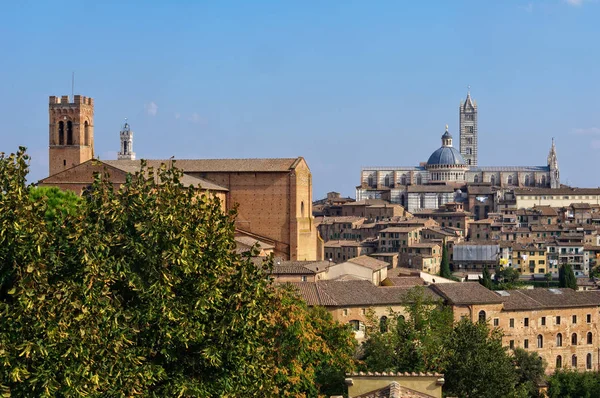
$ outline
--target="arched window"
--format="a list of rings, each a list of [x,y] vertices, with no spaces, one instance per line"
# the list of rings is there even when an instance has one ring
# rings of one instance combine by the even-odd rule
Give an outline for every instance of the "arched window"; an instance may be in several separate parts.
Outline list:
[[[420,196],[420,206],[418,206],[422,209],[425,208],[425,196],[426,195],[422,194]]]
[[[63,145],[65,144],[64,139],[64,122],[62,121],[61,120],[58,124],[58,143],[59,145]]]
[[[478,318],[479,322],[485,323],[486,321],[486,315],[485,311],[481,310],[480,312],[479,310]]]
[[[69,121],[67,123],[67,141],[66,145],[73,145],[73,128],[72,123],[73,122]]]
[[[474,177],[474,183],[479,183],[479,177],[480,176],[476,175]]]
[[[509,175],[507,179],[507,184],[509,185],[513,185],[513,176],[511,175]]]
[[[530,184],[530,179],[529,175],[526,175],[525,177],[524,184],[525,186],[529,186]]]
[[[388,187],[390,186],[390,176],[388,175],[386,175],[384,179],[384,185]]]
[[[441,194],[438,195],[438,199],[437,204],[438,202],[438,208],[442,206],[443,202],[443,195]]]
[[[348,323],[351,325],[352,329],[352,330],[357,331],[361,330],[361,326],[362,326],[360,321],[358,320],[350,320]]]
[[[368,180],[368,185],[369,187],[373,187],[374,185],[374,179],[372,175],[369,175]]]
[[[89,129],[89,125],[88,121],[85,121],[84,126],[84,142],[86,146],[89,146],[90,144]]]
[[[123,144],[124,144],[123,149],[123,154],[127,154],[128,152],[128,141],[124,141]]]
[[[572,355],[572,364],[571,362],[572,367],[576,368],[577,366],[577,355]]]
[[[559,354],[556,358],[556,368],[559,369],[562,367],[562,358]]]
[[[538,335],[537,338],[537,348],[543,348],[543,337],[542,335]]]
[[[557,347],[561,347],[562,345],[562,334],[560,333],[558,333],[556,337],[556,345]]]
[[[419,173],[419,175],[417,175],[416,179],[416,183],[417,185],[421,185],[422,183],[422,177]]]
[[[541,178],[541,183],[542,187],[546,187],[546,177],[544,174]]]
[[[405,321],[405,316],[403,315],[399,315],[398,320],[398,321],[403,322]]]
[[[575,333],[573,333],[571,339],[571,344],[573,345],[577,345],[577,334]]]
[[[380,332],[383,333],[387,332],[388,330],[388,319],[386,316],[382,316],[380,319]]]
[[[401,185],[406,185],[407,183],[407,178],[405,174],[404,173],[401,177]]]
[[[491,185],[495,185],[495,177],[493,174],[490,178]]]
[[[301,217],[304,217],[304,203],[305,202],[301,201]]]
[[[587,344],[592,344],[593,342],[592,332],[588,332],[587,335]]]
[[[589,352],[586,356],[586,369],[591,370],[592,368],[592,354],[590,353]]]

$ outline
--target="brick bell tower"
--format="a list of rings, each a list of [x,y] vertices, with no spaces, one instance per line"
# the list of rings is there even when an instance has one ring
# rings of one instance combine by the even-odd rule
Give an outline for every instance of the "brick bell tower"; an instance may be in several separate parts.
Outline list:
[[[93,121],[94,113],[94,103],[92,98],[74,94],[73,103],[68,96],[57,97],[49,96],[49,177],[93,158],[94,154],[94,125]]]

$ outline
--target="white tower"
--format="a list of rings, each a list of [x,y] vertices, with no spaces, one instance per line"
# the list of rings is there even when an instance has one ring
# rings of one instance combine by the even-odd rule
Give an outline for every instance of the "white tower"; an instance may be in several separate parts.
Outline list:
[[[120,150],[118,154],[118,160],[135,160],[135,152],[133,152],[133,133],[130,128],[129,124],[127,123],[127,119],[125,119],[125,122],[120,132]]]

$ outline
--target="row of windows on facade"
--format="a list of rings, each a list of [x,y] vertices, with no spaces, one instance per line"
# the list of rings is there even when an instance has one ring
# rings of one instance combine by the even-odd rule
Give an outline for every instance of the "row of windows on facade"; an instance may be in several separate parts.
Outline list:
[[[523,186],[535,186],[536,184],[535,178],[525,175]],[[463,174],[459,173],[444,173],[444,179],[457,179]],[[373,187],[377,186],[374,175],[370,175],[368,178],[368,186]],[[384,186],[391,187],[392,185],[391,177],[387,174],[384,178]],[[399,185],[407,185],[409,179],[406,175],[402,175],[399,181]],[[547,179],[545,175],[542,175],[539,181],[539,185],[543,187],[547,185]],[[509,175],[506,180],[507,185],[514,185],[515,180],[512,175]],[[473,179],[474,183],[479,183],[485,180],[478,175],[475,175]],[[422,185],[422,176],[417,174],[416,181],[416,185]],[[496,176],[491,175],[489,181],[492,185],[496,185]],[[438,180],[441,178],[433,178]]]
[[[563,347],[563,338],[561,333],[558,333],[556,337],[556,347]],[[544,340],[542,335],[537,335],[537,348],[544,348]],[[578,337],[577,333],[573,333],[571,337],[571,345],[574,346],[578,345]],[[588,345],[593,344],[593,336],[592,332],[588,332],[586,337],[586,341]],[[528,349],[529,347],[529,340],[524,338],[523,344],[523,348]],[[514,349],[515,341],[511,339],[509,344],[511,349]]]
[[[67,121],[65,125],[65,121],[60,121],[58,124],[58,145],[74,145],[73,134],[73,125],[72,121]],[[84,123],[84,145],[88,146],[90,145],[89,128],[89,124],[86,120]],[[66,141],[65,138],[65,126],[66,128]]]
[[[478,314],[479,321],[484,322],[486,321],[486,312],[482,310]],[[515,319],[510,317],[509,322],[510,329],[515,327]],[[540,318],[540,326],[546,326],[546,317],[544,316]],[[524,327],[529,327],[529,317],[523,318],[523,323]],[[592,314],[586,314],[586,323],[592,323]],[[555,324],[560,325],[562,320],[561,316],[555,316]],[[572,324],[577,324],[577,315],[572,315]],[[493,319],[494,326],[499,326],[499,321],[498,317]]]
[[[592,368],[592,362],[593,358],[591,353],[586,354],[586,369],[591,370]],[[555,366],[558,370],[558,368],[562,368],[563,364],[562,363],[562,357],[563,356],[559,355],[556,358],[556,364]],[[574,368],[578,367],[577,362],[577,355],[573,354],[571,360],[571,366]]]

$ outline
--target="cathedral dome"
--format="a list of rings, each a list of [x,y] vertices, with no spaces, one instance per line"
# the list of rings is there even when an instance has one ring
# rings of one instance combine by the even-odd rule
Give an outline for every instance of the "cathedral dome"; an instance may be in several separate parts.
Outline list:
[[[446,125],[445,133],[441,136],[442,142],[442,146],[433,153],[429,158],[427,162],[427,166],[439,166],[466,165],[466,163],[459,151],[452,146],[452,136],[448,130],[448,125]]]
[[[427,162],[427,165],[467,165],[464,159],[460,153],[456,148],[447,146],[443,146],[432,153]]]

